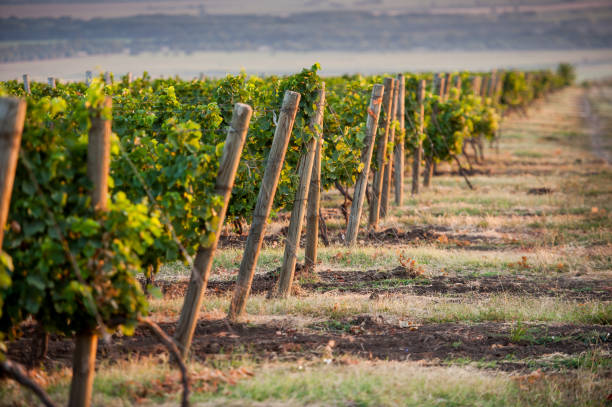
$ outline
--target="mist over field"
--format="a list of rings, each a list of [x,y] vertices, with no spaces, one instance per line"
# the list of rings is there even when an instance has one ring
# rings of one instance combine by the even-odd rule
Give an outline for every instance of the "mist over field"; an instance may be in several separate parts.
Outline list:
[[[381,0],[371,2],[351,0],[271,1],[204,0],[156,1],[115,1],[111,2],[34,0],[28,1],[1,0],[0,5],[0,79],[16,78],[26,72],[39,79],[54,76],[68,80],[81,79],[85,70],[110,70],[118,74],[147,71],[154,76],[220,76],[245,69],[251,73],[289,73],[318,61],[326,74],[386,72],[393,70],[485,69],[496,67],[517,68],[551,67],[560,61],[574,62],[581,78],[605,76],[612,66],[612,1],[579,1],[441,0],[426,2],[415,1]]]

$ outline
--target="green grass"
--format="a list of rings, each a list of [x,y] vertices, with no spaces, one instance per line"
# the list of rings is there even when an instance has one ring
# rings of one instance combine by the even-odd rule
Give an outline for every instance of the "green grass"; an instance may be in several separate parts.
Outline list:
[[[461,322],[485,322],[489,321],[504,322],[554,322],[612,325],[612,302],[586,301],[582,302],[551,297],[524,297],[504,294],[485,296],[477,294],[465,294],[460,303],[449,297],[424,297],[395,293],[372,301],[368,295],[352,294],[316,293],[312,295],[282,299],[266,299],[264,295],[251,295],[247,305],[247,315],[256,317],[277,316],[292,316],[298,318],[314,318],[341,319],[365,314],[386,316],[392,320],[398,318],[409,318],[415,321],[434,323]],[[206,296],[203,303],[202,311],[218,317],[224,316],[229,306],[230,296]],[[151,300],[151,312],[176,314],[182,304],[182,300]]]

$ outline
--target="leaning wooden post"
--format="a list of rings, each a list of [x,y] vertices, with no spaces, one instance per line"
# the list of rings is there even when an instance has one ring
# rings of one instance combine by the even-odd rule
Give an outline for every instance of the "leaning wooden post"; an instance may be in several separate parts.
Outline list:
[[[390,195],[393,161],[393,154],[385,155],[385,161],[383,173],[383,181],[381,197],[380,211],[380,217],[384,218],[388,215]],[[397,98],[399,90],[399,82],[397,79],[393,79],[393,94],[391,99],[390,110],[389,109],[392,124],[396,119],[396,112]],[[387,142],[388,146],[394,144],[395,134],[395,126],[391,125]]]
[[[4,228],[7,220],[14,180],[26,111],[26,102],[18,98],[9,97],[5,98],[0,98],[0,252],[2,248]]]
[[[266,222],[272,206],[290,137],[293,127],[300,99],[300,94],[296,92],[286,91],[283,101],[275,132],[254,211],[253,218],[246,244],[238,275],[233,298],[228,313],[228,319],[235,321],[244,313],[263,239],[265,234]]]
[[[383,108],[385,112],[384,123],[384,133],[378,138],[377,151],[377,169],[374,174],[374,178],[372,186],[372,197],[369,214],[369,220],[368,225],[369,229],[375,229],[378,224],[380,213],[380,207],[382,195],[382,189],[384,170],[386,151],[389,131],[391,120],[391,109],[394,90],[394,78],[385,78],[384,85]]]
[[[214,253],[217,247],[221,229],[223,225],[242,151],[246,138],[252,113],[252,109],[249,105],[238,103],[234,107],[232,118],[225,141],[216,181],[214,194],[220,198],[222,203],[217,209],[217,222],[208,233],[214,233],[214,238],[207,245],[202,244],[198,249],[194,262],[188,287],[175,334],[183,359],[187,356],[191,345],[204,295],[212,266]]]
[[[398,102],[396,105],[396,118],[399,123],[399,133],[394,151],[395,156],[394,161],[394,172],[395,194],[395,203],[399,206],[403,205],[403,193],[405,158],[405,79],[403,74],[398,74]]]
[[[317,114],[313,120],[314,126],[311,127],[317,136],[317,145],[313,164],[311,180],[308,197],[306,220],[306,235],[305,258],[305,268],[309,270],[315,270],[317,259],[318,238],[319,230],[319,217],[321,186],[321,158],[323,142],[323,135],[322,131],[325,102],[325,84],[323,81],[320,93],[317,108]]]
[[[420,79],[417,92],[418,112],[419,117],[416,131],[416,135],[418,139],[418,144],[414,153],[412,172],[412,195],[415,195],[419,193],[419,181],[421,169],[422,154],[423,150],[422,145],[423,142],[422,137],[424,129],[424,104],[426,81]]]
[[[56,79],[53,77],[48,77],[48,85],[51,89],[55,89],[56,87]]]
[[[275,296],[285,298],[290,295],[295,269],[304,216],[310,187],[313,169],[313,165],[319,139],[321,135],[318,129],[321,129],[323,122],[323,110],[325,93],[323,84],[321,89],[318,94],[317,110],[309,125],[310,129],[313,134],[307,145],[306,153],[300,158],[300,162],[298,167],[299,179],[299,183],[295,198],[290,220],[286,241],[284,253],[277,290]]]
[[[91,203],[94,210],[99,213],[108,211],[108,180],[110,164],[111,119],[104,117],[102,112],[91,113],[91,127],[89,131],[87,157],[87,175],[93,185],[91,193]],[[84,331],[76,333],[75,342],[75,347],[73,355],[73,371],[69,399],[69,407],[90,407],[95,369],[95,364],[98,338],[98,334],[94,331]],[[104,110],[111,109],[112,103],[111,98],[107,97],[102,105]]]
[[[377,84],[373,86],[370,102],[368,109],[368,115],[366,125],[366,136],[364,142],[364,147],[361,154],[361,161],[363,168],[358,177],[355,187],[352,204],[345,237],[345,245],[350,247],[356,243],[363,204],[365,197],[370,167],[378,125],[382,101],[385,89],[384,85]]]
[[[30,81],[28,73],[23,75],[23,80],[24,90],[26,94],[30,94],[31,92],[30,85]]]

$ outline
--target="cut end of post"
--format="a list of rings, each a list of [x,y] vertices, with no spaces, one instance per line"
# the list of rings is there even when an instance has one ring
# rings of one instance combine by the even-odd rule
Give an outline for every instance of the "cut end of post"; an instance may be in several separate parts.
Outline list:
[[[384,89],[385,89],[384,85],[380,84],[375,84],[372,89],[372,98],[375,99],[380,99],[383,97],[384,93]]]
[[[251,115],[253,110],[251,106],[247,104],[241,103],[236,103],[234,107],[233,115],[234,114],[242,116],[246,115],[250,118]]]
[[[297,108],[301,98],[301,94],[298,92],[287,90],[284,95],[283,102],[283,106],[281,110],[287,109],[288,110],[292,110],[296,108]]]

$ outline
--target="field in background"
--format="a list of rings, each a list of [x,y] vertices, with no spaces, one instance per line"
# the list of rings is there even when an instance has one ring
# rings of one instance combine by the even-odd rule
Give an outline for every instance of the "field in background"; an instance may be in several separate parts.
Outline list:
[[[247,72],[253,74],[289,74],[317,62],[321,63],[323,76],[341,75],[347,73],[360,73],[367,74],[408,71],[441,71],[507,69],[514,68],[522,69],[553,68],[561,61],[572,63],[576,66],[579,80],[612,76],[612,49],[599,50],[539,51],[426,51],[377,53],[373,52],[312,51],[306,52],[243,51],[235,52],[198,52],[188,55],[182,53],[144,54],[134,56],[125,54],[102,55],[0,64],[0,80],[20,79],[25,72],[35,81],[46,81],[49,76],[69,81],[84,80],[85,71],[112,71],[116,76],[130,72],[140,76],[145,69],[153,77],[178,75],[183,78],[198,77],[200,73],[214,77],[221,77],[228,73],[234,74],[248,66]]]
[[[594,9],[610,6],[608,1],[574,1],[540,0],[536,6],[527,1],[520,2],[505,0],[442,0],[423,2],[419,0],[382,0],[374,1],[352,0],[311,0],[307,1],[285,0],[280,3],[276,0],[243,1],[239,0],[182,0],[172,1],[162,0],[160,1],[146,1],[90,2],[84,1],[47,3],[41,2],[10,4],[0,3],[0,15],[31,18],[68,16],[83,19],[121,17],[145,14],[181,14],[198,15],[202,13],[215,14],[265,14],[282,16],[300,12],[348,10],[357,11],[370,11],[388,13],[420,12],[425,13],[479,14],[484,15],[496,12],[529,11],[546,12],[563,10]]]

